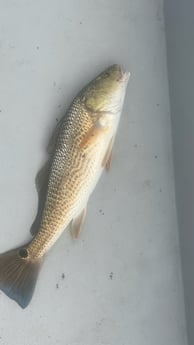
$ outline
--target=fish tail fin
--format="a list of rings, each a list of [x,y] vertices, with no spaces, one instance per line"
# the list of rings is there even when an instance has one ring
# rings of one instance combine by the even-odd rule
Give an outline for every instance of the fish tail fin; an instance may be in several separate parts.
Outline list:
[[[27,307],[32,297],[36,283],[42,260],[38,259],[31,259],[29,255],[27,247],[22,247],[14,250],[11,250],[0,255],[0,289],[9,297],[14,300],[23,308]]]

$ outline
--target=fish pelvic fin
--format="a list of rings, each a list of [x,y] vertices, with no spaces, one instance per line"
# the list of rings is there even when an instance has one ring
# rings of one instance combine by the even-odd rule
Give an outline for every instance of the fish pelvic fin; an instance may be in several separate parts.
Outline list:
[[[9,297],[17,302],[23,309],[27,307],[31,300],[34,290],[36,283],[42,260],[38,259],[34,260],[30,259],[28,251],[27,247],[23,247],[0,254],[0,289]]]

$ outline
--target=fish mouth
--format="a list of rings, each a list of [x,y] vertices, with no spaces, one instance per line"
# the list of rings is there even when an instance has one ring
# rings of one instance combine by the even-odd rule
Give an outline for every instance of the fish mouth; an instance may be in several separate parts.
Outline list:
[[[119,71],[120,77],[119,75],[119,80],[117,80],[123,83],[128,83],[130,76],[131,75],[129,71],[124,71],[124,70],[121,65],[117,64],[114,65],[115,69],[117,69]]]
[[[131,75],[129,71],[124,71],[121,67],[121,82],[128,83],[130,76]]]
[[[120,64],[115,64],[111,65],[108,69],[103,72],[103,73],[107,74],[107,72],[111,74],[109,75],[113,74],[113,77],[115,77],[117,82],[120,82],[124,84],[127,84],[130,76],[130,72],[128,71],[124,71],[124,70]]]
[[[127,85],[131,74],[129,73],[131,72],[125,72],[122,77],[122,81],[121,79],[122,83],[124,83],[126,85]]]

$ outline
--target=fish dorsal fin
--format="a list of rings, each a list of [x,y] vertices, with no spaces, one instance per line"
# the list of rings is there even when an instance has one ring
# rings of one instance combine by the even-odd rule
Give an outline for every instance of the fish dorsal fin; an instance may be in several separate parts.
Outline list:
[[[35,181],[36,187],[38,194],[39,199],[38,204],[38,211],[35,219],[31,227],[30,231],[33,236],[39,231],[39,227],[41,219],[42,211],[44,204],[46,194],[46,190],[48,182],[49,173],[50,169],[51,159],[48,159],[48,160],[44,165],[39,171],[36,176]],[[62,123],[62,118],[58,123],[52,134],[51,138],[47,147],[47,151],[51,157],[51,155],[55,148],[58,135],[61,123]]]
[[[40,170],[37,174],[35,181],[36,187],[38,194],[38,199],[39,197],[38,204],[38,209],[36,217],[31,227],[30,231],[33,236],[38,233],[39,229],[40,222],[41,220],[42,210],[44,206],[44,203],[46,195],[46,190],[48,182],[49,173],[50,169],[50,160],[48,160]]]
[[[112,158],[112,153],[115,137],[113,136],[110,141],[108,145],[108,147],[102,162],[102,167],[105,167],[108,172],[110,169]]]
[[[78,216],[73,219],[71,225],[71,233],[73,238],[76,239],[78,238],[83,227],[85,220],[87,209],[87,207],[85,207]]]
[[[50,160],[48,160],[38,172],[35,179],[36,188],[38,193],[40,193],[42,190],[45,184],[48,179],[50,164]]]
[[[47,152],[51,155],[54,151],[56,145],[57,139],[59,133],[60,127],[62,123],[62,118],[57,124],[52,134],[47,147]]]

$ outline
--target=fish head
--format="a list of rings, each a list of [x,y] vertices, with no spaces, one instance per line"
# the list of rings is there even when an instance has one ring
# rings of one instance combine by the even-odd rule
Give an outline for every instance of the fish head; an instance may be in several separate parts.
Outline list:
[[[102,112],[113,113],[111,114],[117,113],[121,110],[130,74],[129,72],[124,72],[120,65],[116,64],[111,66],[104,71],[87,86],[84,93],[84,99],[86,107],[91,111],[95,113]]]

